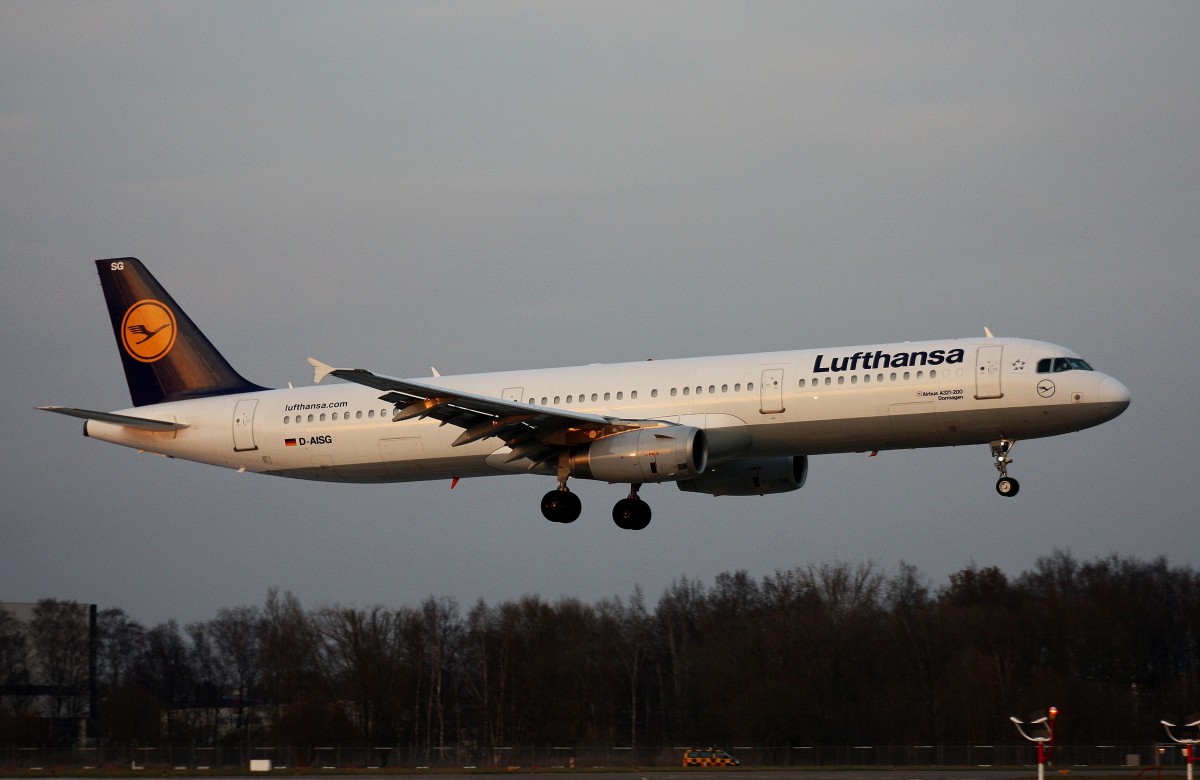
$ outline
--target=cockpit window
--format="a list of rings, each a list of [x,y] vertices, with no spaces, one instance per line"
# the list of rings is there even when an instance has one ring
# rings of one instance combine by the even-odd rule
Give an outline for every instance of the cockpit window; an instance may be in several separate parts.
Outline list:
[[[1079,370],[1090,371],[1094,370],[1087,362],[1079,358],[1058,357],[1056,358],[1044,358],[1040,360],[1037,365],[1037,373],[1055,373],[1073,370]]]

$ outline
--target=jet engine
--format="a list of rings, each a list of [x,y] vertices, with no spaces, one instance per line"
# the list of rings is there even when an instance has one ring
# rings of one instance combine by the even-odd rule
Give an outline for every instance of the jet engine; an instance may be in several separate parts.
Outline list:
[[[664,427],[637,429],[602,438],[570,453],[570,472],[572,476],[616,483],[651,483],[695,478],[704,472],[708,457],[707,439],[703,430],[688,426],[674,425]]]
[[[794,491],[803,486],[806,480],[808,468],[808,456],[739,459],[722,463],[692,479],[681,480],[677,483],[680,490],[688,492],[704,493],[716,496],[732,496],[763,495]]]

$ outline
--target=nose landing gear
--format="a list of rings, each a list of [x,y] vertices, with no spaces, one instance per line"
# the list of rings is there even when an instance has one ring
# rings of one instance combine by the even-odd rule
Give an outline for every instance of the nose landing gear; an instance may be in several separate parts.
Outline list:
[[[1013,462],[1010,453],[1016,442],[1010,439],[1004,438],[990,443],[991,452],[995,467],[1001,475],[996,484],[996,490],[1000,495],[1008,497],[1015,496],[1019,490],[1019,484],[1017,480],[1008,476],[1006,467]]]

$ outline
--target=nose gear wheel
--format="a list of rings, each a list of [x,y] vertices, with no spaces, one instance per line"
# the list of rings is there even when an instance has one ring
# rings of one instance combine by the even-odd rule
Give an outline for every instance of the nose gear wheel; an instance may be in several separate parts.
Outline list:
[[[998,494],[1008,497],[1015,496],[1019,490],[1019,484],[1016,479],[1008,476],[1007,468],[1013,461],[1010,454],[1016,442],[1010,439],[1004,438],[999,440],[991,442],[990,446],[995,468],[999,471],[1000,477],[995,485]]]

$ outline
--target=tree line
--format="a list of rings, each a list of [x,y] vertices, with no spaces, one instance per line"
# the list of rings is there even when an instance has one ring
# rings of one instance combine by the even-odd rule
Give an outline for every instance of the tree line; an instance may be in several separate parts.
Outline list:
[[[1057,705],[1060,741],[1160,740],[1160,719],[1176,720],[1200,709],[1200,577],[1192,568],[1114,556],[1082,562],[1058,550],[1013,579],[994,567],[966,567],[935,588],[910,564],[888,572],[872,563],[834,563],[791,569],[756,578],[743,571],[720,574],[709,584],[680,577],[649,605],[641,591],[592,603],[534,596],[463,608],[452,599],[431,597],[416,606],[303,607],[293,594],[271,589],[262,605],[223,608],[210,620],[179,626],[174,620],[146,628],[117,607],[98,611],[93,657],[83,662],[67,616],[81,614],[71,602],[40,601],[34,621],[24,626],[0,611],[0,690],[18,691],[34,677],[55,674],[78,685],[79,663],[94,664],[95,692],[89,734],[110,744],[172,744],[395,745],[417,751],[466,746],[487,750],[509,745],[862,744],[1012,742],[1011,717]],[[53,738],[53,717],[33,706],[35,696],[0,695],[0,744]]]

